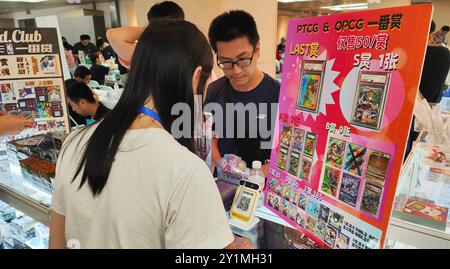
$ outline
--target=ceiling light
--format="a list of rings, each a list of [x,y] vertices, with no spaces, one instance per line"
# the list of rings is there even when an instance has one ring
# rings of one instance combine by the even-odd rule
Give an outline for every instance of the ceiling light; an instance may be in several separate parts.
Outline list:
[[[366,9],[368,8],[368,4],[366,3],[361,3],[357,4],[348,4],[331,6],[320,7],[323,9],[327,9],[335,11],[350,10],[355,10]]]
[[[283,3],[287,3],[302,2],[306,2],[311,1],[311,2],[315,0],[276,0],[279,2]]]
[[[18,2],[31,3],[35,3],[47,1],[48,0],[0,0],[0,2]]]

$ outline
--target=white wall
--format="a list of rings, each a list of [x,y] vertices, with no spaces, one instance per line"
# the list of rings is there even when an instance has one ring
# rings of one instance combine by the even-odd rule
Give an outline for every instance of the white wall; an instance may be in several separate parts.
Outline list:
[[[442,26],[446,25],[450,25],[450,17],[449,19],[450,11],[450,0],[434,0],[433,3],[434,8],[433,15],[433,19],[436,24],[436,30],[439,30]]]
[[[51,16],[35,17],[37,27],[52,27],[57,29],[58,40],[60,51],[60,56],[61,64],[64,80],[71,78],[67,62],[64,51],[64,48],[62,42],[60,29],[58,19],[56,15]]]
[[[395,7],[409,5],[411,4],[411,0],[379,0],[379,3],[376,3],[376,1],[372,1],[374,2],[372,3],[369,2],[369,9],[378,9],[391,7]]]
[[[91,42],[95,43],[95,37],[96,37],[94,29],[93,16],[71,17],[59,17],[58,15],[58,20],[62,36],[66,37],[67,41],[72,45],[80,41],[80,35],[84,34],[88,34],[91,38]]]
[[[133,0],[120,0],[119,3],[120,14],[121,24],[123,26],[137,26],[136,10],[135,5],[135,1]]]
[[[260,69],[274,77],[275,75],[275,58],[277,26],[277,0],[248,0],[244,1],[228,0],[172,0],[181,6],[185,12],[186,20],[193,22],[206,36],[211,22],[215,17],[226,11],[233,9],[241,9],[245,10],[254,16],[261,39],[261,56],[258,65]],[[161,0],[135,0],[137,21],[139,26],[144,26],[148,24],[147,19],[147,13],[151,6]],[[222,71],[215,67],[215,73],[219,76],[223,75]]]

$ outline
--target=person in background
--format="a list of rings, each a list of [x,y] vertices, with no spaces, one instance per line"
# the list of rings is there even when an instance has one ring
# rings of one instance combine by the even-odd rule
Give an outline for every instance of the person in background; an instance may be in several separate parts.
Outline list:
[[[76,43],[73,47],[73,52],[75,59],[79,60],[79,55],[78,57],[79,51],[83,51],[84,55],[88,55],[91,53],[97,52],[99,50],[98,49],[94,44],[90,42],[91,39],[89,35],[83,34],[84,35],[80,35],[80,42]]]
[[[136,46],[136,39],[137,41],[145,28],[141,27],[123,27],[119,28],[115,28],[107,30],[107,37],[118,56],[120,63],[125,67],[129,69],[133,53]],[[185,17],[183,9],[177,4],[171,1],[163,1],[152,6],[148,12],[147,16],[149,24],[158,19],[167,19],[184,20]]]
[[[68,43],[67,39],[65,37],[61,37],[62,39],[62,40],[64,47],[66,47],[71,51],[73,51],[73,47],[72,45]]]
[[[448,25],[444,26],[437,32],[433,34],[433,36],[432,45],[441,46],[445,46],[448,44],[447,41],[446,34],[449,32],[450,28]]]
[[[267,126],[268,130],[273,130],[271,105],[278,103],[280,87],[279,83],[258,68],[257,63],[261,53],[259,36],[254,18],[249,13],[239,10],[234,10],[222,14],[214,19],[209,28],[209,39],[211,46],[216,54],[218,66],[223,70],[225,76],[211,83],[207,91],[205,105],[209,103],[218,103],[224,112],[227,103],[242,103],[244,106],[248,104],[256,104],[258,118],[250,118],[246,112],[245,121],[245,134],[243,138],[237,138],[237,116],[235,111],[234,126],[227,126],[226,112],[220,122],[224,123],[223,130],[234,128],[232,136],[228,136],[228,132],[222,136],[217,135],[212,140],[212,163],[215,164],[224,154],[234,154],[241,157],[250,166],[255,159],[263,163],[262,170],[267,176],[271,149],[261,149],[261,142],[270,143],[271,137],[263,138],[259,132],[259,125]],[[268,107],[266,112],[260,111],[260,105]],[[255,120],[257,130],[250,130],[252,124]],[[257,131],[257,137],[252,139],[251,134]],[[264,117],[259,117],[260,113],[264,113]]]
[[[426,49],[426,53],[419,86],[419,90],[423,97],[432,105],[440,103],[443,93],[446,88],[445,81],[450,68],[450,51],[445,47],[431,43],[430,42]],[[415,118],[413,117],[410,129],[410,132],[406,146],[405,161],[412,149],[413,143],[417,138],[419,134],[414,130]],[[436,26],[434,21],[431,21],[429,36],[431,41],[434,34]]]
[[[0,111],[0,136],[11,135],[17,134],[28,126],[33,125],[34,121],[34,119],[25,119],[23,116],[19,115],[13,115],[9,114],[5,111]]]
[[[420,84],[419,89],[422,95],[426,98],[429,103],[434,104],[440,103],[442,98],[443,92],[447,87],[445,83],[450,66],[450,53],[449,49],[441,45],[436,46],[436,42],[434,45],[427,46]],[[435,23],[432,21],[430,29],[430,35],[435,36],[436,33],[432,34],[435,29]]]
[[[65,140],[56,168],[55,189],[52,199],[49,248],[66,248],[68,240],[77,240],[82,248],[216,248],[233,247],[233,237],[215,181],[205,163],[193,153],[192,136],[176,138],[171,134],[171,127],[178,118],[171,113],[173,106],[181,102],[190,108],[191,118],[194,117],[194,95],[205,87],[213,65],[212,53],[206,38],[194,24],[179,20],[160,20],[147,27],[140,37],[134,53],[128,81],[122,96],[113,110],[100,121],[74,133]],[[191,124],[190,135],[194,131]]]
[[[98,37],[96,43],[97,46],[99,50],[102,54],[105,60],[106,60],[117,57],[115,52],[108,42],[104,41],[104,39],[100,37]]]
[[[77,82],[81,82],[87,85],[88,85],[91,79],[91,72],[86,66],[80,65],[75,70],[73,79],[69,79],[65,81],[65,87],[66,91],[68,90],[71,85]],[[72,127],[79,125],[83,125],[87,122],[86,121],[88,118],[81,115],[77,113],[73,110],[71,106],[68,106],[71,126]]]
[[[72,52],[72,47],[69,43],[65,42],[63,42],[63,44],[66,60],[71,74],[74,74],[74,72],[77,67],[75,59]]]
[[[91,79],[97,81],[100,85],[104,85],[105,81],[105,76],[109,74],[110,68],[104,65],[105,60],[104,59],[102,53],[98,51],[98,52],[93,53],[89,54],[89,57],[92,63],[92,65],[90,69],[92,75]]]
[[[108,42],[104,41],[104,39],[100,37],[98,37],[97,40],[97,46],[101,52],[105,60],[111,59],[113,57],[115,60],[115,62],[118,66],[118,68],[120,72],[120,74],[126,74],[128,71],[119,61],[116,53],[112,47]]]
[[[74,82],[67,90],[67,99],[70,106],[74,112],[84,117],[88,117],[93,120],[97,121],[103,118],[110,110],[95,98],[93,93],[89,87],[82,82]]]
[[[280,44],[277,45],[277,50],[280,54],[280,55],[285,53],[285,48],[286,40],[283,36],[280,41]]]
[[[78,81],[82,82],[85,84],[89,84],[90,80],[91,80],[92,74],[89,68],[85,67],[87,66],[79,65],[75,70],[74,74],[74,78],[66,80],[65,83],[68,86],[70,86],[70,84],[75,82]]]

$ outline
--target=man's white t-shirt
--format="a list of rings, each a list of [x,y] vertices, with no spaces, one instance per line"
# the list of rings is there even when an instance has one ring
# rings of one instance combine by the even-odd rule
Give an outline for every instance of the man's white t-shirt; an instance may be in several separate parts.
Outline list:
[[[51,208],[57,213],[65,216],[65,235],[67,243],[84,248],[224,248],[234,240],[218,190],[211,173],[201,159],[182,146],[166,130],[155,128],[132,130],[128,131],[123,140],[116,155],[107,183],[100,195],[94,198],[87,182],[78,190],[81,178],[80,174],[72,184],[71,182],[81,158],[82,151],[96,126],[92,126],[83,134],[76,136],[72,135],[65,141],[69,143],[58,159],[56,173],[56,185]],[[98,166],[103,162],[98,159]]]

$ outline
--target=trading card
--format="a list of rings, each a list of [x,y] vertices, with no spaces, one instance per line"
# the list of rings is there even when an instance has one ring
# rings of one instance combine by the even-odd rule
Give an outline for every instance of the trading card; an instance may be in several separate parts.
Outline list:
[[[5,84],[0,84],[0,87],[2,99],[3,102],[12,102],[16,100],[16,96],[14,91],[13,84],[9,83],[3,83]]]
[[[39,119],[40,118],[47,118],[52,117],[52,113],[50,105],[50,103],[46,102],[38,102],[36,105],[37,110]]]
[[[287,200],[288,202],[290,199],[291,189],[288,185],[284,185],[283,190],[283,198]]]
[[[328,222],[329,214],[330,209],[326,206],[322,204],[320,205],[319,218],[320,219],[326,223]]]
[[[290,204],[288,200],[284,199],[283,198],[281,204],[281,208],[280,212],[285,216],[289,215],[288,214],[289,204]]]
[[[278,210],[279,209],[280,197],[274,194],[269,192],[268,200],[268,204],[273,208]]]
[[[289,167],[288,172],[292,175],[296,177],[298,176],[298,174],[300,163],[300,154],[294,151],[291,151],[289,163]]]
[[[316,134],[309,132],[308,132],[305,139],[304,151],[303,153],[311,157],[313,157],[315,152],[316,138],[317,140]]]
[[[346,142],[342,140],[335,138],[330,138],[328,144],[326,160],[326,163],[337,168],[341,168],[343,161],[343,157],[345,149]]]
[[[279,183],[276,179],[271,177],[269,181],[269,190],[273,192],[276,192],[276,188]]]
[[[336,239],[335,244],[335,248],[338,249],[348,249],[349,243],[350,242],[349,237],[341,233],[339,233]]]
[[[312,233],[313,234],[315,234],[316,227],[317,223],[317,219],[309,215],[308,215],[306,220],[305,229]]]
[[[52,102],[61,102],[61,95],[59,86],[53,86],[48,88],[49,90],[49,101]]]
[[[7,54],[10,55],[14,55],[14,47],[13,43],[7,43],[6,46],[7,50]]]
[[[315,235],[323,241],[326,233],[326,229],[327,223],[321,220],[320,219],[317,225]]]
[[[336,240],[337,232],[334,228],[328,225],[326,228],[326,232],[324,241],[329,245],[329,246],[334,247],[335,241]]]
[[[282,196],[283,192],[282,194],[283,188],[283,183],[282,185],[279,181],[275,187],[275,192],[278,196]]]
[[[374,150],[369,150],[369,154],[368,163],[366,174],[366,178],[377,182],[381,184],[384,184],[385,182],[388,170],[391,157],[391,155],[386,153],[381,152]]]
[[[296,217],[296,222],[299,226],[304,227],[305,227],[305,222],[307,217],[307,213],[303,210],[299,208],[298,209]]]
[[[340,170],[338,170],[328,166],[326,166],[323,175],[322,183],[321,188],[322,191],[332,196],[336,197],[337,189],[339,184]]]
[[[343,173],[339,194],[339,200],[340,200],[345,203],[354,207],[356,206],[358,196],[359,192],[361,179],[355,176],[345,173]]]
[[[332,226],[337,230],[340,230],[343,223],[344,217],[344,216],[336,212],[332,211],[331,210],[329,216],[329,220],[328,224]]]
[[[298,205],[299,195],[300,193],[299,192],[294,190],[295,189],[291,189],[290,200],[290,202],[294,204],[294,205]]]
[[[280,146],[289,147],[290,147],[291,135],[292,131],[292,127],[288,125],[284,125],[282,128],[282,131],[280,137]]]
[[[55,73],[55,57],[51,55],[49,55],[42,57],[40,60],[40,68],[42,72],[47,74],[51,74]]]
[[[23,99],[28,98],[35,98],[34,88],[30,87],[24,87],[19,89],[19,98]]]
[[[312,199],[310,199],[306,207],[306,212],[311,215],[315,217],[316,219],[319,215],[320,209],[320,203]]]
[[[372,129],[379,130],[381,125],[387,86],[389,74],[373,74],[361,73],[361,80],[358,84],[351,117],[351,124],[357,125]],[[366,83],[371,80],[375,83]]]
[[[308,202],[308,196],[303,194],[304,193],[300,193],[299,196],[299,201],[298,205],[301,209],[306,210],[306,206]]]
[[[347,147],[347,149],[345,161],[344,170],[354,175],[360,176],[363,174],[363,170],[366,152],[367,152],[367,148],[356,144],[350,143],[349,143]]]
[[[294,128],[292,134],[292,142],[291,149],[300,152],[303,150],[303,145],[305,137],[305,131],[302,129],[298,128]]]
[[[289,202],[288,214],[288,218],[292,220],[293,221],[295,221],[296,214],[297,208],[294,204],[290,203]]]
[[[321,90],[321,84],[322,74],[318,73],[302,73],[301,78],[301,82],[298,94],[297,103],[297,107],[298,109],[316,113],[318,109]]]
[[[311,160],[307,158],[303,158],[302,161],[300,173],[299,178],[304,180],[308,182],[309,182],[311,173],[312,166],[312,162]]]
[[[364,188],[362,197],[361,202],[360,209],[365,212],[374,216],[378,216],[379,209],[380,205],[381,195],[382,197],[383,188],[372,183],[368,182],[366,182]]]
[[[283,147],[280,147],[279,153],[278,156],[278,160],[277,164],[278,168],[285,171],[286,170],[286,166],[288,151],[288,149]]]

